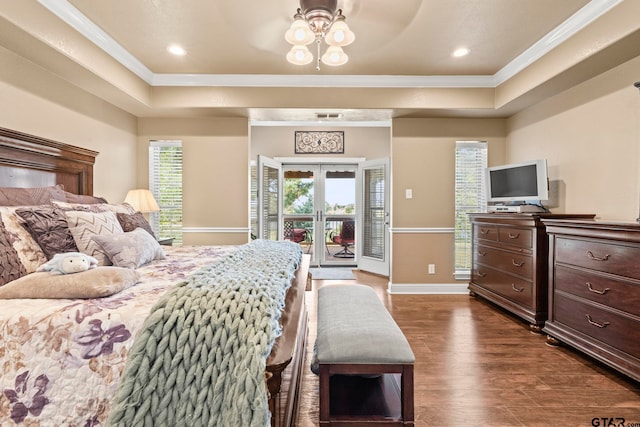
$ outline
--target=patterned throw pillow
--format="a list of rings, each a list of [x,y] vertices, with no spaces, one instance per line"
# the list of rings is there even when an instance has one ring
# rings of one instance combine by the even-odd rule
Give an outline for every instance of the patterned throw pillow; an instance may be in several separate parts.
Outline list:
[[[110,211],[102,212],[66,211],[65,214],[69,228],[73,237],[79,252],[95,257],[98,261],[100,265],[113,265],[107,255],[93,239],[94,237],[122,233],[124,233],[114,213]]]
[[[125,232],[129,232],[134,230],[137,228],[142,228],[150,234],[155,238],[156,237],[152,230],[150,225],[141,212],[137,212],[134,214],[117,213],[117,218],[120,224]]]
[[[15,212],[16,210],[24,207],[13,206],[7,207],[0,207],[0,216],[9,239],[27,273],[32,273],[41,265],[45,263],[47,259],[44,253],[38,244],[33,238],[22,224],[22,220]]]
[[[27,207],[16,209],[16,214],[22,218],[24,225],[32,236],[36,241],[48,259],[51,259],[56,253],[71,252],[77,252],[78,250],[73,237],[69,229],[64,211],[52,205],[41,205],[43,206]]]
[[[26,270],[20,261],[18,255],[11,242],[3,223],[0,214],[0,286],[4,285],[27,274]]]
[[[165,259],[166,255],[155,238],[142,228],[138,228],[132,231],[124,233],[104,236],[96,236],[92,238],[104,251],[112,262],[114,266],[134,269],[157,259]]]
[[[32,188],[22,188],[0,187],[0,206],[17,206],[38,205],[47,204],[54,200],[66,201],[64,189],[63,185],[59,184],[57,185],[48,187]]]
[[[64,193],[67,203],[86,204],[104,204],[108,203],[106,199],[100,197],[85,195],[79,195],[65,191]]]
[[[86,204],[78,203],[70,203],[52,200],[52,204],[66,211],[71,210],[76,211],[99,212],[110,211],[116,213],[134,214],[136,211],[132,206],[126,203],[119,204],[97,203]]]

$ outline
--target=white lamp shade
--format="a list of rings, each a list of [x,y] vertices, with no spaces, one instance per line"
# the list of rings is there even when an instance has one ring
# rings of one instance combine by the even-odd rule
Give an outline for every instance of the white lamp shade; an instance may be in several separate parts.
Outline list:
[[[331,27],[329,31],[325,37],[325,41],[328,45],[333,46],[346,46],[352,43],[355,39],[355,35],[349,28],[343,19],[336,21]]]
[[[303,46],[298,46],[294,45],[288,53],[286,57],[289,62],[296,65],[305,65],[309,63],[313,60],[313,56],[306,46],[302,45]]]
[[[157,212],[161,210],[150,190],[146,189],[133,189],[128,192],[124,202],[129,204],[137,211],[144,213],[153,212]]]
[[[321,59],[324,64],[332,66],[337,66],[345,64],[349,60],[348,55],[345,54],[341,47],[337,46],[330,46],[324,54]]]
[[[304,20],[300,18],[296,18],[289,29],[285,34],[286,41],[293,45],[307,45],[311,43],[315,40],[315,35],[310,29],[308,24]]]

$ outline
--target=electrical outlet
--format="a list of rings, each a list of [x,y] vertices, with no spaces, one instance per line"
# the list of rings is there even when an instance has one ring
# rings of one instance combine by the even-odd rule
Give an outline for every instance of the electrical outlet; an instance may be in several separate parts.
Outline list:
[[[428,264],[428,274],[432,275],[435,274],[435,264]]]
[[[412,189],[406,189],[405,192],[405,198],[408,199],[412,199]]]

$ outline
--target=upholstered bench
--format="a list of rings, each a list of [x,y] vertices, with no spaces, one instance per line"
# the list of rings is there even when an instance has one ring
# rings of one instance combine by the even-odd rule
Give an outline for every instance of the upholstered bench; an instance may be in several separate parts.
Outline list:
[[[328,285],[318,289],[318,310],[317,335],[313,368],[319,376],[320,386],[320,425],[351,424],[414,426],[413,373],[414,355],[405,337],[374,291],[370,287],[362,285]],[[352,378],[373,379],[384,400],[395,391],[397,412],[392,414],[386,401],[372,405],[378,407],[385,406],[383,413],[368,413],[361,408],[355,414],[333,413],[332,402],[336,400],[335,395],[345,399],[349,398],[346,394],[365,394],[358,384],[352,393],[336,382],[341,378]],[[361,401],[358,405],[366,406]]]

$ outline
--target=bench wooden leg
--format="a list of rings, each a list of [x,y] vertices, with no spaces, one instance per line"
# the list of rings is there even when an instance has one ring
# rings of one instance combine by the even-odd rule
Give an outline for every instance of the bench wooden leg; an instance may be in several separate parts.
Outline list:
[[[413,380],[414,374],[414,365],[404,365],[401,380],[401,389],[402,411],[403,426],[414,426],[414,384]]]
[[[321,425],[330,425],[330,379],[329,366],[321,364],[319,367],[319,382],[320,394],[319,423]]]

